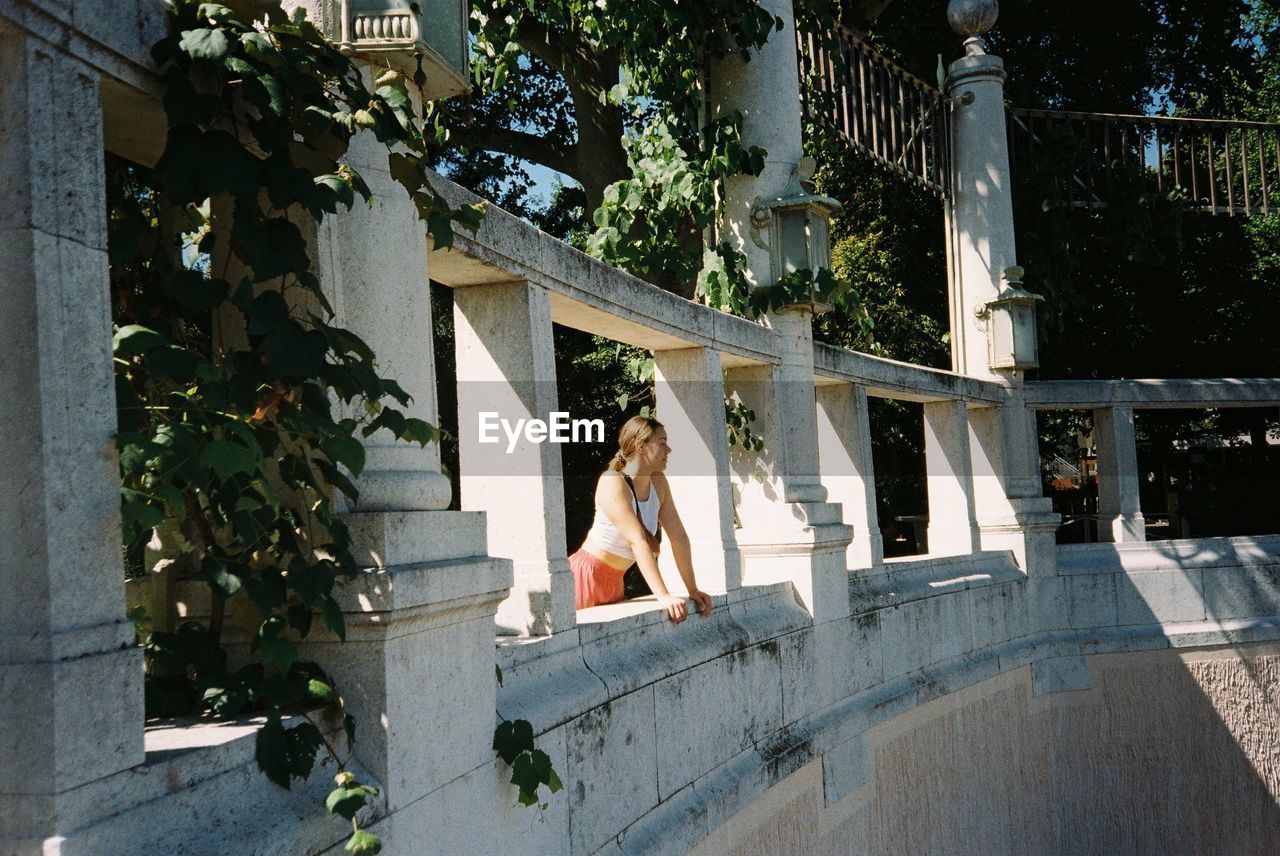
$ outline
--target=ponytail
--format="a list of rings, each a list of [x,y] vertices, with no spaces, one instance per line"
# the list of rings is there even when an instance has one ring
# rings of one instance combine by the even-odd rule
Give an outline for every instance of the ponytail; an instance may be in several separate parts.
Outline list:
[[[625,467],[630,459],[634,456],[639,445],[647,440],[657,430],[663,428],[662,423],[650,416],[637,415],[632,417],[624,423],[619,432],[618,449],[608,466],[609,471],[621,472]]]

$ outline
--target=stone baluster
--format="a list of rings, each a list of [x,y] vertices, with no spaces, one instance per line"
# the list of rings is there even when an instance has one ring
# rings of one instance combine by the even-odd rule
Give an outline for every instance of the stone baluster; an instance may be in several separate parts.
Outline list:
[[[0,209],[0,480],[0,590],[0,826],[5,853],[55,853],[61,836],[78,827],[96,807],[74,797],[76,788],[143,763],[142,655],[125,614],[119,483],[115,446],[116,414],[112,369],[102,105],[99,74],[52,45],[23,34],[0,30]]]
[[[762,453],[735,446],[730,457],[740,523],[737,539],[743,557],[743,584],[790,581],[817,622],[848,615],[847,549],[852,533],[842,522],[840,508],[827,502],[827,492],[818,478],[816,400],[812,370],[811,312],[806,306],[780,311],[771,316],[780,351],[780,364],[729,369],[725,377],[732,397],[748,406],[757,416],[750,429],[764,440]]]
[[[937,556],[969,555],[979,547],[967,406],[964,401],[927,401],[923,407],[929,516],[928,535],[928,554]]]
[[[515,587],[497,614],[500,630],[519,635],[545,635],[573,629],[575,625],[573,583],[566,556],[563,474],[559,444],[549,442],[533,443],[521,436],[510,450],[504,430],[494,427],[490,433],[497,443],[481,443],[481,413],[490,420],[547,419],[558,409],[551,314],[548,294],[542,287],[523,282],[507,282],[456,289],[454,293],[459,415],[458,422],[463,508],[487,512],[489,552],[514,560]]]
[[[673,450],[666,475],[690,541],[691,553],[699,587],[710,593],[723,594],[739,588],[741,581],[741,562],[734,534],[734,516],[724,409],[724,373],[718,351],[700,347],[655,352],[655,386],[657,413],[667,431],[669,444]],[[660,564],[664,580],[672,591],[684,590],[669,548],[662,550]]]
[[[1098,536],[1100,541],[1109,542],[1146,541],[1145,524],[1139,501],[1139,478],[1136,453],[1134,414],[1131,406],[1117,406],[1093,410],[1094,424],[1093,434],[1097,449],[1098,491]]]
[[[1061,517],[1052,510],[1052,500],[1042,496],[1035,412],[1026,407],[1020,394],[1015,394],[1002,406],[973,407],[968,410],[975,498],[981,545],[983,550],[1012,550],[1023,570],[1030,576],[1050,576],[1056,573],[1056,552],[1055,533]]]
[[[858,384],[838,383],[819,386],[816,391],[818,414],[818,453],[822,484],[826,487],[829,501],[841,504],[844,522],[853,528],[853,538],[846,552],[849,569],[873,568],[883,563],[883,540],[879,529],[866,388]]]

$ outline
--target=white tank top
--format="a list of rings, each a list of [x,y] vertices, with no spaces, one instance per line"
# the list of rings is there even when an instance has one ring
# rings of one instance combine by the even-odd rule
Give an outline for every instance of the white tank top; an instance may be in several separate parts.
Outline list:
[[[625,558],[635,559],[631,545],[597,504],[592,526],[587,535],[587,540],[595,547]],[[651,480],[648,498],[630,503],[633,512],[638,501],[641,522],[651,534],[656,534],[658,529],[658,514],[660,506],[659,492]],[[628,489],[629,498],[633,493]]]

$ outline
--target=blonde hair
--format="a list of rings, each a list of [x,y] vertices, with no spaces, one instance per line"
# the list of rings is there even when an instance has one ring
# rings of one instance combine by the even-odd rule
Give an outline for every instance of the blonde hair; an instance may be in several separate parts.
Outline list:
[[[650,416],[637,415],[632,417],[623,424],[619,432],[618,449],[609,464],[609,470],[616,471],[621,471],[635,454],[639,446],[646,441],[658,430],[664,427],[659,421]]]

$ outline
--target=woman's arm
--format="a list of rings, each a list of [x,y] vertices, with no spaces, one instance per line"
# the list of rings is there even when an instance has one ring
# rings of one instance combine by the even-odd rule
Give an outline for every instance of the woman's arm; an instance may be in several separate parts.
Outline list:
[[[673,623],[681,623],[687,616],[687,609],[684,599],[670,594],[664,584],[644,526],[636,514],[632,493],[619,473],[608,472],[601,476],[597,485],[595,501],[631,547],[642,575]]]
[[[692,562],[690,544],[688,536],[670,493],[669,486],[664,475],[656,473],[653,477],[653,488],[660,490],[659,522],[668,539],[677,568],[689,594],[697,606],[699,614],[704,618],[710,614],[712,607],[710,596],[698,589]]]

